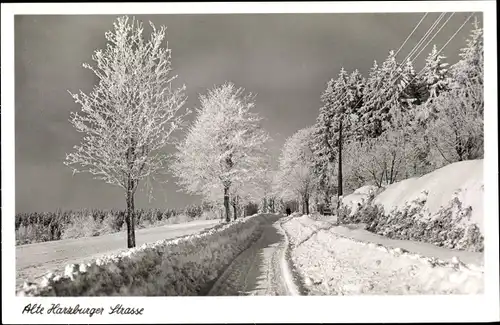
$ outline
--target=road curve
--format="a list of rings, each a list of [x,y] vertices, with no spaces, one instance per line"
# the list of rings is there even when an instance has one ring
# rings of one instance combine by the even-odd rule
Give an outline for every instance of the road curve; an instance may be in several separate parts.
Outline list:
[[[126,232],[120,232],[112,234],[95,237],[62,240],[16,246],[16,287],[20,287],[26,281],[38,282],[47,272],[57,270],[62,270],[67,264],[88,262],[88,261],[101,256],[126,250]],[[137,230],[136,233],[136,242],[137,246],[150,242],[178,237],[195,233],[212,226],[220,222],[220,220],[205,220]]]
[[[286,256],[287,242],[286,235],[280,226],[280,219],[284,216],[280,215],[271,215],[264,226],[262,236],[247,249],[240,254],[228,267],[222,274],[209,291],[207,296],[227,296],[260,295],[272,296],[283,295],[298,295],[299,293],[293,282],[291,273],[285,260]]]

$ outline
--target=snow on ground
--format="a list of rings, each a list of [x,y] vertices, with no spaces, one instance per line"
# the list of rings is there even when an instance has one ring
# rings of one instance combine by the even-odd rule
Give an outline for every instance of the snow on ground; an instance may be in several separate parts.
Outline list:
[[[227,296],[260,295],[272,296],[281,295],[300,295],[301,291],[297,285],[297,275],[290,267],[288,261],[289,245],[288,240],[281,226],[281,221],[288,219],[279,214],[268,216],[263,227],[262,236],[247,249],[240,254],[221,275],[208,293],[209,296]]]
[[[421,196],[422,191],[428,191],[427,200],[424,207],[430,214],[436,213],[442,206],[446,206],[453,198],[458,190],[457,196],[465,207],[468,206],[472,207],[471,222],[476,224],[484,234],[483,221],[483,216],[484,212],[483,203],[484,182],[483,177],[483,159],[479,160],[472,160],[453,163],[418,178],[411,178],[393,184],[389,186],[382,192],[375,197],[373,203],[383,205],[386,212],[390,212],[394,208],[402,208],[406,202],[410,202]]]
[[[281,263],[284,258],[283,250],[285,249],[283,236],[277,227],[281,214],[268,217],[261,237],[235,259],[215,283],[207,295],[212,296],[231,296],[254,295],[287,295],[287,287],[283,280]]]
[[[360,188],[359,188],[352,193],[342,198],[342,201],[341,201],[344,206],[348,206],[351,210],[351,214],[353,214],[357,211],[358,205],[358,203],[361,204],[369,197],[370,193],[374,193],[377,191],[377,187],[372,185],[367,185]]]
[[[474,252],[454,250],[441,247],[428,243],[408,240],[403,240],[391,239],[365,230],[363,224],[358,224],[356,225],[344,225],[333,227],[330,231],[336,234],[340,235],[360,241],[375,243],[391,248],[401,248],[413,253],[429,257],[434,257],[441,260],[451,262],[455,256],[464,263],[474,265],[481,268],[484,264],[484,254],[480,252]]]
[[[302,277],[309,295],[344,295],[369,294],[474,294],[483,292],[484,288],[482,268],[470,265],[464,266],[460,259],[454,258],[447,262],[430,255],[436,252],[430,250],[426,244],[418,243],[411,243],[411,249],[418,250],[418,255],[395,246],[395,241],[386,246],[387,242],[382,246],[377,241],[369,243],[358,240],[374,239],[370,237],[360,238],[358,231],[344,227],[338,228],[328,221],[318,222],[305,216],[292,218],[282,226],[290,238],[293,247],[291,255],[292,261]],[[442,255],[443,249],[438,249],[438,256]],[[345,235],[349,235],[357,239],[346,238]]]
[[[117,233],[94,237],[62,240],[16,246],[16,286],[19,290],[25,280],[34,281],[40,281],[47,272],[54,272],[63,271],[66,264],[77,263],[86,263],[106,255],[116,254],[127,250],[126,248],[126,231]],[[190,222],[136,230],[136,242],[137,246],[144,244],[187,235],[195,233],[207,228],[214,226],[220,222],[219,220],[197,220]]]
[[[220,224],[196,234],[175,239],[158,241],[154,243],[147,243],[142,246],[94,260],[89,263],[67,265],[63,273],[47,275],[40,283],[25,283],[23,290],[16,292],[20,296],[94,296],[99,295],[158,296],[171,296],[199,295],[204,293],[208,285],[219,276],[224,266],[234,260],[237,255],[243,251],[261,235],[263,224],[270,215],[259,214],[225,224]]]

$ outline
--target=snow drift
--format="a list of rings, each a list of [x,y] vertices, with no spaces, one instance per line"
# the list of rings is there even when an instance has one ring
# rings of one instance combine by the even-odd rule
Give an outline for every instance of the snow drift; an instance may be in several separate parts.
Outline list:
[[[172,240],[164,240],[134,248],[120,254],[108,256],[93,261],[87,264],[73,264],[67,265],[64,274],[49,274],[38,284],[26,283],[23,289],[16,294],[20,296],[104,296],[110,295],[135,296],[178,296],[201,295],[231,261],[261,235],[263,222],[268,215],[264,214],[259,214],[226,224],[221,224],[197,234],[187,236]]]
[[[373,203],[382,205],[385,211],[390,211],[394,208],[402,209],[406,202],[410,202],[420,197],[423,191],[427,191],[427,198],[423,207],[427,212],[427,217],[436,214],[441,208],[446,206],[455,196],[459,199],[463,206],[472,208],[470,216],[470,222],[476,224],[483,233],[483,213],[484,215],[483,202],[484,183],[483,176],[483,159],[453,163],[418,178],[411,178],[388,186],[385,190],[375,197]]]
[[[342,198],[341,203],[345,206],[350,208],[351,214],[354,214],[360,206],[364,204],[369,197],[377,192],[378,188],[372,185],[366,185],[356,190],[352,193]]]
[[[338,212],[338,221],[343,224],[356,223],[366,224],[367,230],[394,239],[423,241],[436,245],[454,249],[474,251],[483,251],[484,234],[483,229],[483,160],[473,160],[454,163],[437,170],[421,177],[408,179],[378,190],[374,187],[366,186],[345,197]]]
[[[443,167],[421,177],[408,179],[392,184],[386,188],[377,190],[377,186],[367,185],[356,190],[342,199],[342,205],[350,209],[351,213],[355,213],[358,207],[358,203],[362,204],[368,200],[370,195],[379,192],[374,198],[373,203],[382,205],[385,211],[389,212],[395,208],[399,209],[403,208],[405,204],[421,197],[423,191],[427,191],[427,198],[423,208],[427,211],[427,216],[434,214],[441,208],[446,206],[456,196],[464,206],[470,206],[472,210],[470,221],[476,224],[483,233],[483,216],[484,212],[483,201],[484,184],[483,175],[483,160],[481,159],[454,163]]]

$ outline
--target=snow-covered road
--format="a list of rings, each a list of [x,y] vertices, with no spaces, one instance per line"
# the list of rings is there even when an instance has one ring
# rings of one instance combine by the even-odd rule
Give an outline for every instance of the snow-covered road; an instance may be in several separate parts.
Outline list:
[[[438,263],[439,259],[429,255],[425,256],[422,252],[429,254],[429,249],[425,243],[423,249],[419,248],[421,243],[410,243],[421,254],[407,253],[400,248],[395,248],[368,241],[360,241],[345,236],[349,233],[346,228],[342,235],[333,224],[323,221],[315,221],[305,216],[292,219],[283,226],[292,243],[293,248],[291,256],[294,264],[298,269],[308,295],[346,295],[379,294],[482,294],[484,289],[483,274],[480,267],[476,268],[471,265],[458,268]],[[439,252],[443,249],[436,247]]]
[[[285,257],[287,246],[287,239],[280,226],[280,222],[283,216],[279,215],[271,215],[264,227],[262,236],[232,262],[215,283],[207,295],[212,296],[264,295],[272,296],[279,295],[297,295],[299,291],[295,285],[294,277],[289,267]]]

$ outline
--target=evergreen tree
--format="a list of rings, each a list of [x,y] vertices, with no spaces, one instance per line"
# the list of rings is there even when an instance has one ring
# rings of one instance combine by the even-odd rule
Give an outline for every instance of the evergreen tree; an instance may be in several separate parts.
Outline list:
[[[347,140],[361,137],[360,136],[360,129],[361,109],[363,106],[363,94],[365,86],[366,81],[360,72],[356,69],[350,74],[348,82],[348,105],[347,114],[348,116],[345,135]]]
[[[365,126],[366,136],[371,137],[379,137],[390,125],[393,111],[401,109],[400,102],[400,95],[399,88],[397,84],[401,71],[395,58],[394,51],[390,51],[388,56],[380,68],[375,61],[366,84],[363,99],[364,104],[361,110],[362,118],[362,122]]]
[[[425,90],[424,83],[421,77],[417,76],[411,60],[407,60],[402,68],[401,75],[399,79],[398,86],[398,90],[400,93],[400,102],[402,107],[407,110],[414,106],[421,105],[425,96]]]
[[[425,86],[425,90],[424,99],[431,101],[437,97],[444,91],[449,90],[449,85],[451,81],[448,69],[448,63],[444,62],[445,56],[439,54],[435,44],[432,50],[426,59],[426,63],[421,78]]]
[[[484,83],[484,52],[483,29],[479,26],[477,18],[473,24],[474,28],[471,33],[470,38],[466,40],[467,46],[461,49],[460,54],[461,60],[452,67],[452,71],[455,82],[454,87],[464,86],[470,84],[476,84],[482,87]]]
[[[331,79],[328,83],[326,88],[321,97],[323,105],[320,109],[319,115],[313,128],[311,138],[311,147],[314,153],[313,157],[312,170],[318,187],[317,190],[323,194],[323,198],[324,204],[330,204],[331,188],[331,179],[333,167],[336,157],[336,153],[334,144],[331,140],[334,138],[333,117],[333,111],[331,108],[327,94],[330,94],[333,90],[335,80]]]
[[[466,47],[462,49],[460,55],[461,59],[452,68],[453,81],[448,91],[444,92],[432,102],[430,109],[435,113],[429,128],[429,134],[436,157],[442,158],[442,164],[465,160],[482,158],[484,154],[484,66],[483,29],[479,27],[477,19],[470,37],[467,41]]]
[[[363,93],[363,104],[360,110],[360,121],[363,126],[363,136],[367,136],[370,137],[374,136],[375,130],[377,126],[374,116],[376,107],[380,105],[380,99],[377,95],[378,90],[381,84],[380,69],[377,61],[373,61],[375,62],[370,70],[369,75],[366,81]]]
[[[345,140],[359,135],[359,110],[362,105],[363,90],[365,80],[357,69],[349,75],[346,70],[342,68],[337,78],[330,80],[326,89],[322,95],[323,106],[320,110],[320,114],[314,129],[312,140],[312,145],[315,155],[313,166],[313,170],[317,180],[318,190],[324,194],[323,199],[324,203],[329,204],[333,188],[333,178],[334,170],[337,169],[337,194],[342,196],[342,145]],[[338,166],[334,166],[335,160],[338,162]]]

